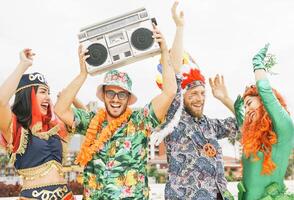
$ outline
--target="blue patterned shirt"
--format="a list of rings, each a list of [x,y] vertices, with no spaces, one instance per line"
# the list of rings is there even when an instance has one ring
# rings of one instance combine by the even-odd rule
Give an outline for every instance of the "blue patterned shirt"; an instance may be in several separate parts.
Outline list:
[[[200,119],[196,119],[185,111],[183,111],[178,125],[174,129],[172,133],[165,138],[165,143],[167,151],[167,158],[169,166],[168,173],[168,179],[165,190],[165,198],[175,200],[181,199],[210,200],[216,199],[217,193],[221,193],[224,196],[227,191],[227,182],[225,178],[221,146],[219,145],[218,140],[227,137],[235,137],[238,131],[237,123],[235,119],[231,117],[224,119],[211,119],[204,115]],[[168,112],[167,123],[174,115],[180,104],[180,100],[181,88],[180,89],[181,78],[177,77],[178,87],[178,92]],[[212,144],[216,150],[216,155],[213,157],[207,157],[202,147],[208,143]]]

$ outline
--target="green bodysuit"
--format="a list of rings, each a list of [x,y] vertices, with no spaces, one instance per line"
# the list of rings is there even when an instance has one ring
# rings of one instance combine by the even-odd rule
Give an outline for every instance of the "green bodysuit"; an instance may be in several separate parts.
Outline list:
[[[273,124],[273,129],[277,136],[277,143],[272,146],[272,159],[276,165],[276,169],[269,175],[261,175],[262,167],[262,163],[264,158],[263,153],[259,152],[257,154],[260,160],[254,161],[252,156],[247,159],[243,153],[242,159],[243,169],[243,184],[238,184],[239,194],[238,200],[280,200],[293,199],[294,196],[287,196],[283,194],[285,189],[284,183],[283,182],[287,167],[290,154],[294,145],[294,126],[291,118],[287,111],[283,108],[274,94],[268,80],[266,79],[257,81],[257,87],[260,98],[261,97],[263,104],[271,119]]]

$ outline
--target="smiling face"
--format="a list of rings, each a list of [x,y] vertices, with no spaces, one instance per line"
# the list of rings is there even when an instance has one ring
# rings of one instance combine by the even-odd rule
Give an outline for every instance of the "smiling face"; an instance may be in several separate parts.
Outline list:
[[[205,101],[205,87],[203,86],[197,86],[187,90],[187,91],[184,95],[184,103],[186,111],[194,117],[200,118],[203,114],[204,105]]]
[[[49,94],[50,96],[49,89],[46,87],[41,85],[41,86],[38,87],[36,94],[36,96],[39,108],[40,108],[40,111],[42,115],[46,115],[48,111],[50,104],[50,98]]]
[[[117,86],[105,86],[104,89],[104,102],[106,109],[108,115],[112,118],[117,118],[124,113],[127,108],[128,103],[130,94],[129,93],[129,92]]]
[[[244,100],[245,112],[245,118],[249,118],[247,119],[251,122],[254,122],[258,120],[260,118],[259,114],[260,112],[258,111],[260,107],[262,104],[260,98],[257,96],[246,96]]]

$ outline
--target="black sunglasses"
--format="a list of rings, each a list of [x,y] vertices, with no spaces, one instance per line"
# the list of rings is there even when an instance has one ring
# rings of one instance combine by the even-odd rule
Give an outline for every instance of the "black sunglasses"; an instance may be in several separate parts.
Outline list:
[[[116,92],[112,90],[106,90],[105,93],[107,98],[112,99],[114,99],[117,94],[118,99],[120,100],[124,100],[131,94],[129,93],[124,91]]]

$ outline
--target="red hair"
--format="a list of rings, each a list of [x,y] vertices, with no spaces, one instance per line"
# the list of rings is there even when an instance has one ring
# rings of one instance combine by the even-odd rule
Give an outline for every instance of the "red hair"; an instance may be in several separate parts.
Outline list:
[[[272,122],[270,117],[265,109],[263,103],[257,111],[260,117],[257,123],[253,123],[247,119],[250,119],[246,116],[244,122],[242,129],[241,128],[242,134],[241,143],[243,147],[243,151],[247,159],[251,154],[254,156],[255,160],[259,160],[257,155],[258,151],[262,152],[264,156],[264,160],[262,164],[262,170],[261,174],[269,175],[275,170],[276,166],[271,157],[272,151],[272,145],[277,143],[277,134],[273,131]],[[252,86],[248,87],[243,95],[243,99],[248,96],[254,96],[258,97],[261,102],[261,99],[258,93],[256,86],[252,85]],[[285,101],[281,95],[274,89],[272,89],[275,95],[282,106],[287,110]]]

